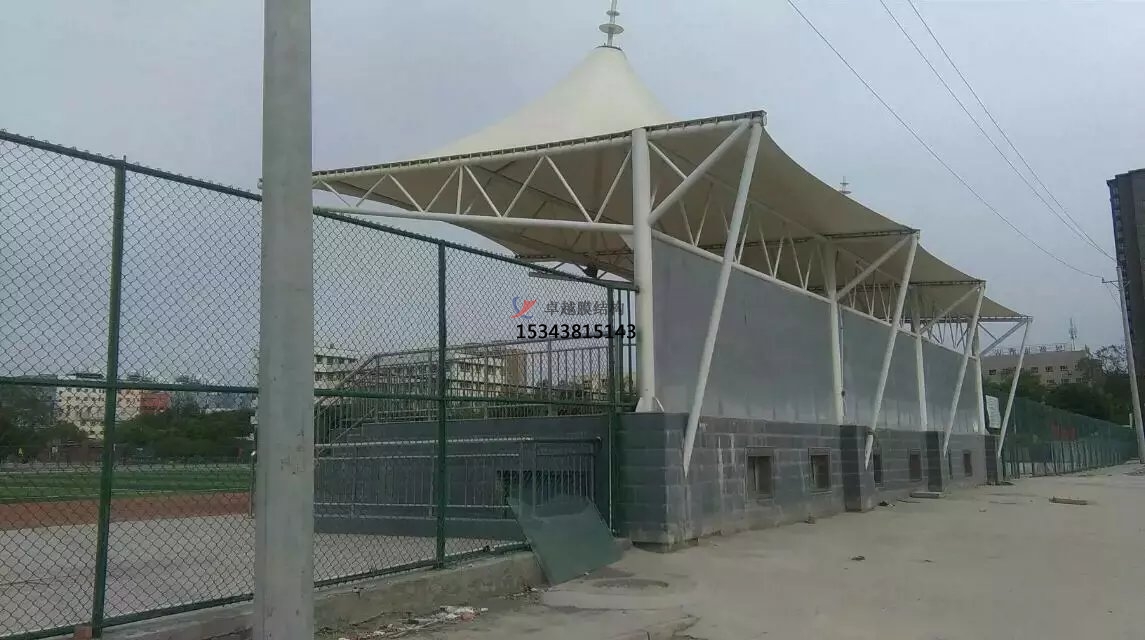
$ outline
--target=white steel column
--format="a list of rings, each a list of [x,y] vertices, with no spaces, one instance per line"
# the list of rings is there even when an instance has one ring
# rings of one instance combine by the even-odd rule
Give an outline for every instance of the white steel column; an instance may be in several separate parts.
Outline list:
[[[825,242],[822,249],[822,266],[825,291],[829,299],[829,346],[831,354],[832,386],[834,418],[836,424],[842,424],[845,417],[845,409],[843,391],[843,379],[839,308],[837,292],[837,274],[836,270],[837,250],[834,244],[830,242]]]
[[[974,351],[975,363],[974,371],[975,377],[975,391],[978,408],[978,417],[979,433],[986,433],[984,395],[981,360],[982,356],[980,348],[980,327],[976,327],[973,337],[973,343],[972,347]]]
[[[739,237],[762,133],[762,125],[758,122],[753,122],[745,156],[736,199],[734,204],[728,233],[725,239],[723,256],[707,331],[700,361],[696,387],[689,415],[684,441],[683,464],[685,478],[688,473],[705,392],[728,284],[738,245]]]
[[[885,390],[897,337],[899,333],[905,301],[909,288],[909,283],[918,244],[918,233],[910,235],[906,263],[895,304],[893,316],[890,320],[890,331],[883,359],[877,386],[871,422],[872,429],[877,429],[885,394]],[[871,433],[866,436],[865,451],[865,466],[869,468],[875,436]]]
[[[924,341],[920,316],[920,301],[917,289],[912,297],[911,322],[912,330],[915,335],[915,347],[916,381],[919,406],[920,429],[925,432],[928,428],[928,405],[926,397],[925,371],[924,360]]]
[[[975,307],[970,323],[969,323],[959,370],[950,407],[950,415],[945,430],[942,451],[942,458],[946,457],[963,385],[970,354],[973,344],[971,337],[977,330],[978,319],[984,294],[984,285],[979,285]]]
[[[1003,415],[1001,428],[996,448],[997,464],[999,471],[999,480],[1003,477],[1003,470],[1001,461],[1004,443],[1007,433],[1011,410],[1023,364],[1027,340],[1032,319],[1027,318],[1024,322],[1024,326],[1019,353],[1005,409]]]
[[[253,638],[276,640],[313,638],[313,496],[314,486],[313,371],[313,238],[311,158],[311,9],[309,0],[266,0],[265,5],[262,170],[263,182],[257,440]]]
[[[638,289],[636,296],[637,307],[636,311],[637,349],[638,368],[637,373],[639,398],[636,410],[642,412],[652,412],[660,409],[655,396],[655,360],[654,356],[652,262],[651,189],[649,149],[646,129],[640,128],[632,131],[631,137],[632,159],[632,186],[634,283]]]
[[[1145,425],[1142,420],[1142,414],[1138,383],[1136,376],[1135,356],[1131,339],[1130,328],[1126,307],[1125,293],[1120,268],[1118,268],[1118,294],[1120,299],[1127,364],[1127,372],[1129,377],[1131,393],[1131,398],[1133,405],[1133,419],[1138,443],[1139,461],[1145,464]]]

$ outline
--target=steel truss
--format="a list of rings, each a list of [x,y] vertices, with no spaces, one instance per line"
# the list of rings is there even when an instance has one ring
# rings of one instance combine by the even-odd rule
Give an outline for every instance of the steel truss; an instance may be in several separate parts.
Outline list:
[[[917,386],[924,430],[928,426],[923,351],[925,341],[960,353],[962,358],[944,431],[944,454],[948,446],[968,363],[974,361],[981,392],[979,323],[995,319],[978,318],[985,287],[982,281],[932,283],[910,281],[920,234],[914,229],[901,229],[851,234],[820,234],[751,197],[750,190],[765,118],[761,111],[679,127],[653,127],[584,141],[397,164],[315,176],[315,186],[332,192],[345,206],[318,208],[337,213],[450,222],[464,227],[517,228],[512,242],[537,250],[518,257],[530,261],[591,265],[633,282],[638,290],[636,316],[639,395],[637,411],[663,410],[656,396],[652,267],[653,239],[721,265],[691,401],[684,446],[684,473],[689,469],[728,284],[733,270],[829,304],[834,417],[839,425],[846,421],[839,331],[841,312],[854,312],[888,327],[865,455],[869,465],[898,333],[914,336]],[[617,171],[606,176],[608,187],[598,206],[587,206],[561,169],[561,155],[594,147],[627,148]],[[560,249],[524,235],[530,228],[573,230],[581,234],[617,234],[625,240],[625,247],[579,253]],[[657,141],[698,129],[727,131],[721,142],[698,165],[676,155]],[[403,173],[425,167],[449,170],[432,196],[419,202],[403,182]],[[737,147],[744,150],[739,184],[729,185],[709,171]],[[632,222],[627,224],[610,218],[607,211],[626,175],[631,184]],[[851,244],[896,235],[899,239],[872,261],[855,254]],[[532,168],[522,182],[483,166],[493,160],[505,165],[527,161]],[[934,287],[963,287],[964,291],[954,302],[940,307],[930,293]],[[703,188],[703,208],[696,223],[685,208],[684,195]],[[488,189],[495,180],[514,187],[512,199],[498,203]],[[574,219],[541,218],[547,203],[558,203],[574,214]],[[536,186],[537,177],[545,173],[556,178],[562,192],[543,191]],[[408,202],[392,202],[378,195],[377,189],[390,182]],[[368,189],[356,188],[339,180],[362,175],[379,175]],[[722,227],[724,242],[702,243],[706,226]],[[949,315],[974,296],[977,309],[971,318]],[[525,193],[543,198],[541,208],[522,211],[519,205]],[[408,210],[382,210],[362,208],[371,197]],[[887,270],[886,263],[897,254],[906,255],[901,273]],[[1014,327],[993,342],[992,347],[1030,321],[1020,317]],[[653,184],[653,159],[667,168]],[[1014,391],[1012,387],[1003,424],[1003,440]],[[911,302],[909,323],[903,319],[908,297]],[[979,406],[978,429],[984,429],[984,417]],[[677,235],[668,232],[666,224],[677,226]],[[665,172],[677,183],[665,185]],[[356,193],[356,200],[346,199],[345,193]],[[623,258],[631,258],[631,269],[626,268]]]

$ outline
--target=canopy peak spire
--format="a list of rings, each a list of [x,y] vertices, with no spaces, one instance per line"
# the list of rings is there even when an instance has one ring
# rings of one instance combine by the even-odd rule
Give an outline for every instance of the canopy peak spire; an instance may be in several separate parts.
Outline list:
[[[598,29],[606,35],[606,40],[604,46],[617,48],[614,44],[614,37],[624,32],[624,28],[616,22],[616,18],[620,15],[617,9],[618,0],[611,0],[611,7],[606,13],[609,17],[609,22],[599,25]]]

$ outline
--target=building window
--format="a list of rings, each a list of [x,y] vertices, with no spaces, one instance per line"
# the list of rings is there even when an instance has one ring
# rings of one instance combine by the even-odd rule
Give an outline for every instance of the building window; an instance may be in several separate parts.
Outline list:
[[[830,457],[828,450],[815,449],[809,450],[810,462],[810,471],[811,487],[813,491],[827,491],[831,489]]]
[[[1045,372],[1052,372],[1053,370],[1052,366],[1046,366],[1045,368]]]
[[[922,462],[921,451],[917,450],[914,450],[909,453],[908,463],[909,469],[909,477],[910,481],[915,482],[922,480]]]
[[[991,369],[988,371],[988,375],[993,376],[997,374],[997,369]]]
[[[873,452],[872,459],[872,463],[874,482],[877,485],[883,485],[883,460],[881,451],[877,450]]]
[[[747,465],[747,495],[752,498],[763,499],[773,497],[774,477],[773,454],[771,449],[762,448],[758,449],[754,448],[748,450]]]
[[[1059,370],[1064,372],[1067,371],[1068,371],[1068,367],[1064,365],[1060,365],[1059,368]]]
[[[962,455],[964,476],[969,477],[973,475],[972,453],[968,450],[964,450]]]

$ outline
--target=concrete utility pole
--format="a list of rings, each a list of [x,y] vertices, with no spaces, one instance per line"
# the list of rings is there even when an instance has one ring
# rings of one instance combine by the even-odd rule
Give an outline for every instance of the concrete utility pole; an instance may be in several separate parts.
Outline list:
[[[1130,327],[1127,314],[1125,295],[1120,270],[1118,268],[1118,278],[1116,282],[1118,289],[1123,328],[1127,367],[1130,384],[1134,426],[1137,438],[1139,458],[1140,462],[1145,463],[1145,425],[1142,421],[1142,414],[1132,341],[1130,335]],[[1103,280],[1103,283],[1113,284],[1113,282]]]
[[[310,0],[265,0],[263,127],[263,185],[260,311],[258,432],[257,443],[255,573],[253,637],[262,640],[313,639],[313,610],[313,386],[313,240],[311,162],[311,99]]]

